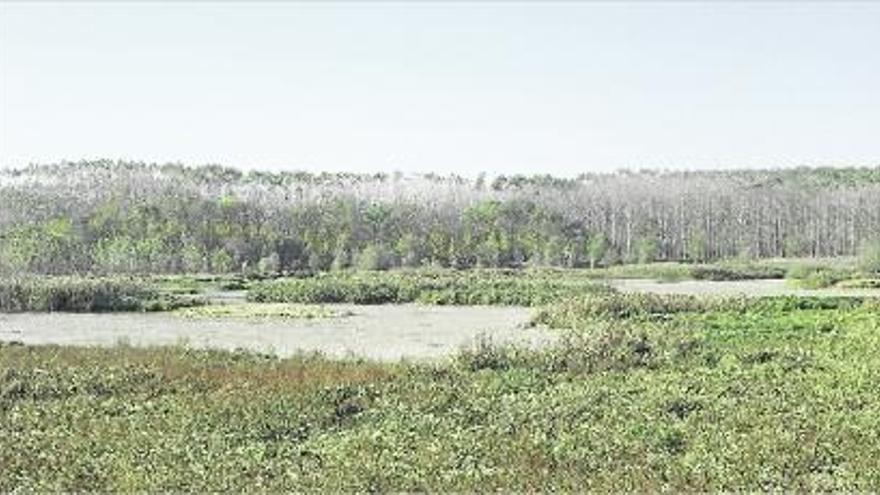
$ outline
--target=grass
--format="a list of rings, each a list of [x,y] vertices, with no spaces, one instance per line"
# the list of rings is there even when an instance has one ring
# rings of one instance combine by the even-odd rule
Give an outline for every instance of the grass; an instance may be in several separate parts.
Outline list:
[[[179,309],[175,311],[176,315],[187,318],[202,319],[224,319],[229,318],[252,319],[313,319],[334,318],[350,316],[352,312],[329,308],[325,306],[279,303],[244,303],[240,304],[229,304],[209,305]]]
[[[532,306],[548,304],[576,294],[612,292],[609,287],[583,276],[578,272],[567,272],[563,270],[486,270],[456,271],[402,270],[390,272],[350,272],[323,274],[305,278],[283,279],[261,283],[253,287],[247,297],[254,302],[382,304],[415,302],[444,305],[509,305]]]
[[[443,364],[382,364],[360,361],[330,361],[313,355],[282,359],[257,354],[197,351],[182,348],[114,349],[0,346],[0,491],[614,491],[871,491],[880,485],[879,431],[880,405],[880,320],[876,303],[869,299],[776,298],[699,304],[688,298],[662,298],[645,302],[612,294],[610,306],[663,310],[664,318],[633,317],[639,311],[595,313],[588,304],[569,304],[565,319],[547,322],[565,328],[563,343],[540,351],[501,347],[485,343]]]

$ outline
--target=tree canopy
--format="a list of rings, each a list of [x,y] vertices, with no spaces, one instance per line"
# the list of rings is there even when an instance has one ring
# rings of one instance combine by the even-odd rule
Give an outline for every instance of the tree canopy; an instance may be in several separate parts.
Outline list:
[[[543,175],[464,178],[459,176],[245,171],[219,166],[192,166],[102,160],[39,165],[0,172],[0,271],[43,273],[149,273],[316,270],[434,265],[453,267],[592,266],[641,261],[703,261],[733,257],[799,257],[853,255],[880,234],[880,168],[810,168],[727,171],[623,171],[564,179]]]

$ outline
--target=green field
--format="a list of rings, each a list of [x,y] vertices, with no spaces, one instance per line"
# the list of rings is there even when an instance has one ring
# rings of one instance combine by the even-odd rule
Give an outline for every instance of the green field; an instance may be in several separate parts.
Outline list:
[[[544,309],[535,317],[563,334],[562,343],[539,351],[486,345],[439,364],[330,361],[314,355],[280,359],[262,355],[168,348],[86,348],[2,346],[0,357],[0,491],[240,491],[277,490],[318,491],[503,491],[560,490],[633,491],[773,490],[868,491],[880,487],[880,460],[875,456],[880,434],[880,311],[872,300],[789,298],[706,303],[687,298],[637,298],[598,294]],[[614,311],[595,311],[602,298]]]

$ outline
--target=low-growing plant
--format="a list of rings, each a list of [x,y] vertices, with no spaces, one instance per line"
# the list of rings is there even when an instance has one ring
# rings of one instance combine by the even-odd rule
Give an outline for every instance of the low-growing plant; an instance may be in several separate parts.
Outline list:
[[[349,316],[351,312],[323,306],[280,303],[243,303],[241,304],[214,304],[180,309],[174,313],[180,317],[199,319],[222,319],[229,318],[252,319],[312,319],[333,318]]]
[[[59,491],[297,491],[320,492],[401,491],[589,491],[594,492],[869,491],[880,484],[876,423],[880,402],[874,386],[880,363],[876,308],[842,299],[793,298],[746,302],[762,309],[681,312],[662,319],[603,319],[586,322],[552,346],[533,350],[482,342],[449,362],[387,364],[306,356],[283,359],[243,352],[198,351],[179,347],[145,349],[0,346],[0,492]],[[696,306],[676,300],[668,308]]]
[[[845,280],[837,283],[835,287],[842,289],[880,289],[880,279],[873,279],[857,278],[859,279]]]

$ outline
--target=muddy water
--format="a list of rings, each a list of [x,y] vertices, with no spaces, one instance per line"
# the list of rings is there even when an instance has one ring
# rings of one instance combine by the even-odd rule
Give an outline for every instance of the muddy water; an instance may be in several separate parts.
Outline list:
[[[490,307],[449,307],[410,305],[367,306],[332,305],[342,311],[351,311],[353,315],[344,317],[308,320],[275,319],[261,320],[221,319],[187,319],[168,314],[117,313],[113,314],[26,313],[22,314],[0,314],[0,341],[17,341],[29,344],[93,345],[113,345],[123,342],[133,345],[156,345],[185,344],[190,346],[229,349],[243,348],[286,356],[301,352],[319,351],[333,357],[355,356],[388,361],[403,359],[432,359],[450,355],[483,339],[501,343],[514,343],[532,346],[548,342],[553,338],[548,331],[524,328],[532,313],[526,308]]]

